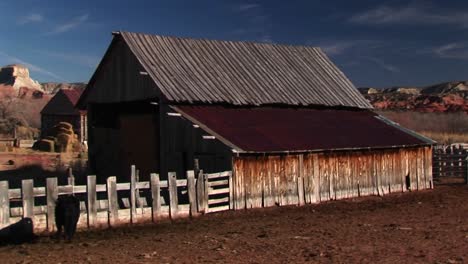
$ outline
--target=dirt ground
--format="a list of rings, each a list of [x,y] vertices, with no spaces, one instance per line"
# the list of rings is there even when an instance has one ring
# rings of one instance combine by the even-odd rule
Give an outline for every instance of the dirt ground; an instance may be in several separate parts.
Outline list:
[[[77,234],[73,242],[69,243],[54,240],[44,236],[36,243],[17,246],[5,246],[0,248],[0,263],[300,263],[304,262],[317,263],[468,263],[468,185],[444,185],[432,190],[379,197],[371,197],[328,202],[318,205],[309,205],[301,207],[283,207],[226,212],[207,215],[191,220],[187,219],[168,223],[153,224],[94,231],[83,231]]]

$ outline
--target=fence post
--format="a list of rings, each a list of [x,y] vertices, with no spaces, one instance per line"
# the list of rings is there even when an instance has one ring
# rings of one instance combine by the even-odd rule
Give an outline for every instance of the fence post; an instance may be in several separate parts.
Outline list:
[[[465,165],[466,163],[465,176],[465,181],[468,186],[468,157],[466,158],[466,162]]]
[[[190,170],[191,171],[187,171],[187,186],[189,199],[190,209],[190,216],[195,216],[197,213],[197,206],[196,193],[195,182],[194,171]]]
[[[55,226],[55,210],[56,202],[58,198],[58,191],[57,182],[58,182],[57,178],[47,178],[46,180],[47,204],[47,229],[50,233],[54,230]]]
[[[9,192],[9,188],[8,181],[0,181],[0,228],[9,225],[10,219],[10,211]]]
[[[26,218],[26,217],[33,218],[34,214],[34,197],[33,182],[32,178],[27,180],[22,180],[22,191],[23,211],[23,217]]]
[[[200,170],[197,175],[197,177],[198,175],[196,184],[197,190],[197,202],[198,212],[204,212],[205,205],[204,204],[204,196],[205,198],[204,191],[204,181],[203,172],[204,171]]]
[[[118,205],[117,194],[116,177],[112,176],[107,179],[108,204],[108,220],[109,226],[114,226],[118,220]]]
[[[130,212],[130,222],[133,223],[135,222],[136,210],[136,196],[135,192],[136,178],[136,169],[135,165],[131,165],[131,172],[130,191],[130,201],[131,205]]]
[[[210,188],[208,178],[206,174],[203,175],[204,189],[204,195],[203,193],[204,199],[204,213],[208,213],[209,211],[209,190]]]
[[[234,210],[234,202],[233,195],[234,197],[233,190],[233,179],[232,181],[233,175],[233,171],[230,171],[229,176],[228,182],[229,186],[229,208],[230,210]]]
[[[96,190],[96,176],[94,175],[89,175],[87,178],[87,199],[88,207],[87,218],[87,222],[88,228],[89,228],[96,225],[97,219],[97,209],[96,205],[97,201]]]
[[[177,182],[176,173],[174,172],[169,172],[168,175],[169,199],[170,197],[170,215],[171,219],[173,219],[177,217],[178,211],[178,201],[177,186]]]
[[[160,219],[161,211],[161,205],[160,188],[160,184],[159,175],[154,173],[151,173],[151,183],[152,203],[152,221],[155,222]]]

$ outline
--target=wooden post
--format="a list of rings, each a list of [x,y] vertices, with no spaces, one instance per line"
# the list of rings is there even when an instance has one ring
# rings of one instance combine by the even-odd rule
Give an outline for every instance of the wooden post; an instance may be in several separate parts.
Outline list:
[[[135,192],[136,178],[136,169],[135,165],[131,165],[131,172],[130,191],[130,207],[131,205],[130,212],[130,222],[133,223],[135,222],[136,210],[136,196]]]
[[[95,175],[91,175],[87,177],[87,201],[88,205],[87,220],[88,228],[95,226],[97,223],[97,209],[96,202],[97,204],[96,185],[96,177]]]
[[[207,175],[204,174],[203,178],[204,184],[204,213],[208,213],[209,211],[209,189],[210,189]]]
[[[197,213],[197,203],[196,196],[195,175],[194,171],[190,170],[191,171],[187,171],[187,186],[189,199],[190,209],[190,216],[195,216]]]
[[[143,214],[143,204],[141,200],[140,194],[140,190],[137,187],[140,180],[139,175],[140,177],[140,171],[138,170],[136,170],[135,188],[136,202],[136,206],[140,209],[140,213]]]
[[[109,226],[115,226],[118,220],[118,207],[117,192],[116,177],[112,176],[107,179],[108,206],[108,220]]]
[[[201,169],[198,174],[196,185],[197,185],[197,202],[198,212],[204,212],[205,205],[204,204],[204,199],[205,195],[204,194],[204,187],[203,172]]]
[[[8,181],[0,181],[0,228],[2,228],[10,224],[10,211],[9,192],[9,188]]]
[[[298,170],[298,174],[297,172],[298,178],[298,187],[297,185],[298,191],[298,199],[299,199],[298,203],[301,207],[302,206],[305,204],[304,189],[304,182],[303,163],[303,154],[301,154],[300,156],[299,154]]]
[[[46,181],[47,203],[47,229],[50,233],[51,232],[55,229],[55,208],[56,202],[58,198],[58,191],[57,182],[58,182],[57,178],[47,178]]]
[[[177,217],[178,213],[178,199],[177,186],[177,182],[176,173],[174,172],[169,172],[168,175],[169,199],[170,197],[170,215],[171,219],[175,219]]]
[[[468,156],[466,159],[465,177],[465,181],[468,186]]]
[[[23,217],[26,218],[26,217],[33,218],[34,214],[34,200],[33,185],[33,181],[34,180],[31,179],[27,180],[22,180],[22,191],[23,211]]]
[[[230,210],[234,210],[234,206],[233,191],[234,187],[233,189],[233,171],[231,171],[229,175],[229,182],[228,180],[229,188],[229,208]]]
[[[151,183],[152,203],[152,218],[153,222],[155,222],[160,219],[161,213],[161,208],[160,187],[160,182],[159,175],[154,173],[151,173]]]

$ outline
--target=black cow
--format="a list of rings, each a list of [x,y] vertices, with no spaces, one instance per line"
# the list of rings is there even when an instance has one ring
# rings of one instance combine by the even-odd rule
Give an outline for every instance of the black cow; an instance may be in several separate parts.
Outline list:
[[[33,242],[37,237],[33,231],[33,222],[31,218],[23,218],[23,219],[0,230],[0,244],[4,245],[5,244],[19,244],[29,242]]]
[[[57,228],[57,236],[59,239],[62,233],[62,228],[63,228],[66,239],[70,241],[75,233],[77,224],[80,214],[80,202],[78,198],[72,195],[67,195],[65,196],[61,196],[57,199],[56,203],[55,214],[55,220]]]

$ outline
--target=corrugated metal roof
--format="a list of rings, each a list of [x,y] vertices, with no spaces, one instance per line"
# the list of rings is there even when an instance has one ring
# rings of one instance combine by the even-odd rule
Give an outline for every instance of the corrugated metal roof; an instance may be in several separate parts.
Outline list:
[[[60,89],[44,107],[41,112],[41,114],[58,115],[77,115],[81,112],[74,107],[77,103],[83,91],[82,89]]]
[[[255,108],[214,106],[174,106],[182,115],[229,146],[240,152],[283,152],[349,149],[386,148],[408,146],[425,145],[434,143],[417,137],[398,128],[396,124],[390,125],[374,113],[368,110],[361,110],[357,111],[324,109],[298,108],[260,107]]]
[[[222,41],[168,37],[135,33],[121,32],[117,37],[121,35],[132,51],[167,99],[171,102],[179,102],[224,103],[238,105],[254,105],[275,104],[341,106],[364,108],[372,108],[368,101],[363,97],[346,77],[329,59],[319,48],[300,46],[294,46],[245,42]]]

